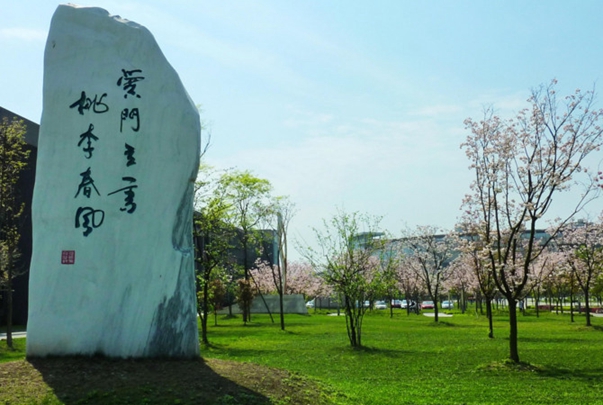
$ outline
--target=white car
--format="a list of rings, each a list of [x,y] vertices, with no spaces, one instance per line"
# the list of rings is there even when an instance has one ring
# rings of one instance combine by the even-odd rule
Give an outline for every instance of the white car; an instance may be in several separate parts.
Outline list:
[[[385,301],[376,301],[374,305],[374,308],[377,309],[387,309],[387,305]]]
[[[454,308],[454,304],[453,301],[448,301],[448,300],[446,301],[442,301],[441,308],[444,309],[452,309]]]

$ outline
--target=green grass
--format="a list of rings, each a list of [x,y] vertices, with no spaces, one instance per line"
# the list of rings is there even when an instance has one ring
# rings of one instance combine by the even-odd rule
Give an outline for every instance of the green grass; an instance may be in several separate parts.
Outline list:
[[[570,323],[569,316],[543,313],[539,319],[533,314],[519,317],[519,347],[522,364],[508,363],[508,324],[504,312],[498,312],[495,321],[495,339],[487,339],[487,321],[485,317],[455,312],[453,318],[442,318],[438,325],[431,318],[405,314],[398,310],[392,320],[386,311],[375,311],[367,315],[364,322],[363,349],[351,349],[347,340],[344,318],[315,314],[308,316],[286,316],[287,332],[280,331],[278,321],[273,325],[267,316],[254,314],[252,324],[243,327],[241,319],[220,319],[217,327],[210,325],[209,336],[212,346],[202,348],[202,356],[208,361],[231,360],[291,371],[287,377],[277,377],[282,385],[266,384],[267,397],[274,398],[283,389],[289,389],[288,393],[270,401],[256,403],[286,404],[317,403],[317,395],[326,403],[359,404],[603,404],[603,318],[592,318],[593,328],[584,327],[584,316],[576,316],[576,323]],[[80,388],[85,397],[77,396],[70,380],[81,373],[80,367],[90,376],[99,374],[97,360],[80,366],[77,360],[55,364],[51,362],[35,368],[19,362],[25,356],[25,339],[15,339],[15,350],[8,350],[4,341],[0,343],[0,372],[24,372],[19,381],[26,379],[22,397],[12,394],[10,403],[77,403],[100,404],[110,397],[112,403],[170,403],[169,398],[188,398],[193,384],[199,385],[196,396],[204,396],[202,379],[206,386],[227,387],[253,380],[255,384],[264,384],[264,375],[278,373],[274,369],[252,368],[235,363],[220,363],[213,367],[229,368],[228,374],[201,374],[205,367],[165,362],[158,373],[153,373],[142,363],[144,375],[139,367],[129,373],[140,380],[124,381],[126,396],[115,390],[113,381],[98,380]],[[245,393],[238,390],[228,394],[215,394],[213,403],[245,403]],[[108,375],[124,372],[133,366],[127,361],[123,365],[109,361],[101,370]],[[36,391],[43,378],[66,374],[68,363],[72,373],[61,384],[43,385]],[[142,381],[157,381],[149,397],[140,387]],[[20,402],[13,398],[31,398],[34,392],[41,392],[44,400]],[[199,376],[188,382],[179,381],[188,374]],[[296,399],[289,399],[288,394],[298,394]],[[44,393],[51,388],[56,395]],[[25,374],[27,369],[33,369],[34,373]],[[314,398],[310,403],[302,398]],[[210,384],[208,375],[215,379]],[[192,400],[183,403],[198,403]]]
[[[495,339],[487,339],[487,322],[485,318],[456,313],[453,318],[441,318],[440,324],[435,324],[432,318],[402,314],[399,310],[392,320],[385,311],[371,313],[366,316],[363,328],[363,350],[354,350],[348,347],[344,318],[319,315],[286,317],[287,331],[281,332],[277,324],[271,324],[267,316],[254,315],[252,324],[245,328],[240,320],[221,320],[218,327],[211,326],[209,336],[212,346],[201,351],[204,357],[244,361],[285,369],[315,378],[350,396],[346,402],[362,404],[603,404],[603,318],[593,318],[594,328],[584,328],[584,317],[576,317],[576,323],[569,323],[569,315],[542,314],[539,319],[533,315],[519,316],[519,348],[522,364],[516,366],[505,361],[508,356],[508,333],[507,318],[501,315],[495,319]]]
[[[25,345],[26,341],[23,337],[18,339],[13,339],[13,348],[8,348],[5,340],[0,340],[0,363],[6,362],[23,359],[25,354]]]

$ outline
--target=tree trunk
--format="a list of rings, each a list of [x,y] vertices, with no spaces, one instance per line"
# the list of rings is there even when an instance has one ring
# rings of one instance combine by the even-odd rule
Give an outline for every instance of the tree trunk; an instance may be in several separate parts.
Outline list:
[[[202,343],[209,345],[207,334],[207,321],[209,310],[208,312],[209,296],[208,298],[209,290],[209,282],[205,278],[203,288],[203,305],[201,317],[202,335]]]
[[[284,308],[284,300],[282,287],[281,290],[279,291],[279,295],[280,315],[280,320],[281,330],[285,330]]]
[[[494,339],[493,326],[493,322],[492,305],[491,300],[486,299],[486,315],[488,319],[489,329],[488,337],[492,339],[493,337]]]
[[[570,289],[570,320],[572,324],[574,321],[574,310],[573,303],[574,301],[573,290]]]
[[[229,307],[229,317],[232,318],[233,316],[232,310],[232,306],[234,305],[231,292],[229,290],[228,293],[228,300],[229,304],[228,309]]]
[[[514,299],[508,299],[509,311],[509,319],[510,331],[509,338],[510,358],[513,362],[518,363],[520,362],[518,351],[518,339],[517,316],[517,301]]]
[[[476,305],[476,313],[479,305],[479,312],[482,316],[483,314],[483,298],[480,293],[480,295],[478,297],[477,296],[475,301]]]
[[[466,309],[466,296],[464,286],[461,290],[461,296],[459,305],[461,308],[461,313],[464,314]]]
[[[589,300],[590,302],[589,292],[589,288],[584,288],[586,289],[583,289],[585,301],[585,307],[584,305],[586,320],[586,326],[591,326],[591,322],[590,305]]]
[[[536,317],[539,318],[539,303],[540,293],[538,289],[538,293],[536,293],[534,294],[535,302],[535,307]]]
[[[7,273],[8,274],[7,283],[7,287],[5,296],[6,300],[6,339],[7,347],[13,348],[12,328],[13,318],[13,302],[12,279],[12,270],[11,265],[12,261],[12,257],[9,257]]]
[[[346,296],[346,310],[345,308],[346,323],[349,340],[352,347],[358,347],[356,332],[356,327],[355,323],[354,310],[351,306],[356,304],[354,303],[350,303],[350,301]]]
[[[247,239],[248,236],[246,231],[244,230],[242,235],[243,255],[244,277],[248,282],[250,275],[248,260],[248,255],[247,248],[248,250]],[[246,325],[247,321],[251,321],[250,306],[251,305],[243,304],[242,312],[244,325]]]
[[[437,300],[434,300],[434,319],[436,323],[437,323],[439,319],[439,315],[438,302]]]

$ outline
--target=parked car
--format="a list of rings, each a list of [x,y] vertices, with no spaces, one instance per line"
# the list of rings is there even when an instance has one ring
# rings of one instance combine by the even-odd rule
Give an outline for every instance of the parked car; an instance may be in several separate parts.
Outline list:
[[[387,309],[387,305],[385,301],[376,301],[374,307],[376,309]]]
[[[402,303],[403,301],[396,299],[395,299],[391,301],[391,307],[394,308],[402,308]]]
[[[434,302],[432,301],[423,301],[421,304],[421,309],[434,309]]]
[[[306,307],[309,308],[314,308],[315,304],[315,300],[313,300],[315,299],[311,300],[307,302],[306,303]]]
[[[451,301],[445,300],[447,301],[443,301],[441,305],[442,309],[452,309],[454,308],[454,304],[453,301]]]

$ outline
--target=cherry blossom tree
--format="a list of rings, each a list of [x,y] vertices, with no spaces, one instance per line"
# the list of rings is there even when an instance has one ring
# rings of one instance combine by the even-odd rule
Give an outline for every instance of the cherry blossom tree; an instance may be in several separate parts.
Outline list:
[[[418,312],[418,304],[420,300],[420,297],[423,293],[424,288],[419,278],[413,270],[411,265],[409,264],[410,258],[407,256],[400,253],[400,260],[395,273],[398,289],[403,292],[405,298],[407,303],[406,313],[408,316],[413,309],[410,304],[414,300],[417,304],[414,309],[417,314]]]
[[[310,264],[306,262],[295,261],[289,263],[288,277],[288,281],[286,286],[285,295],[298,294],[302,294],[305,299],[316,297],[327,292],[323,278],[316,273]],[[258,260],[252,269],[251,274],[256,283],[256,288],[263,294],[278,294],[278,290],[277,286],[280,282],[278,277],[279,271],[278,266],[270,264],[264,261]]]
[[[528,287],[534,297],[536,314],[539,318],[539,302],[547,283],[556,270],[562,270],[563,266],[564,255],[560,252],[547,249],[536,259],[531,264],[532,268],[529,275]]]
[[[456,235],[452,233],[443,234],[439,228],[431,226],[418,226],[413,230],[408,229],[403,232],[403,237],[401,241],[404,251],[406,254],[405,262],[408,267],[413,270],[416,276],[422,283],[430,298],[434,303],[434,321],[438,322],[439,318],[438,315],[439,311],[438,304],[442,286],[452,273],[452,268],[450,265],[457,253],[456,249],[458,242]]]
[[[561,250],[565,253],[566,260],[574,275],[584,297],[585,305],[586,325],[591,327],[590,302],[590,291],[595,280],[599,277],[603,270],[603,218],[599,218],[599,222],[593,223],[584,222],[566,225],[557,239],[557,244]]]
[[[563,305],[565,297],[570,296],[570,301],[573,300],[573,296],[577,291],[575,279],[575,275],[564,258],[558,265],[553,268],[545,284],[547,286],[549,297],[549,307],[559,313],[559,312],[563,313]],[[571,320],[573,323],[573,314]]]
[[[485,111],[483,119],[478,121],[467,119],[465,123],[470,134],[462,145],[471,163],[470,167],[476,175],[471,187],[472,192],[464,199],[464,207],[487,254],[495,283],[508,302],[510,331],[509,338],[510,360],[520,362],[517,344],[517,322],[516,305],[525,295],[532,263],[546,247],[548,240],[537,240],[537,225],[552,205],[553,197],[559,193],[570,189],[579,175],[584,182],[584,192],[578,195],[572,210],[559,222],[560,226],[570,221],[593,197],[598,190],[595,176],[589,176],[584,165],[585,158],[600,147],[603,130],[599,125],[603,110],[594,109],[594,91],[583,92],[579,90],[561,100],[557,96],[555,89],[556,82],[534,89],[528,101],[529,107],[520,111],[514,119],[504,120],[496,116],[491,109]],[[558,226],[549,236],[553,239],[559,231]]]
[[[274,266],[267,262],[262,260],[258,259],[255,264],[250,270],[250,275],[255,282],[255,287],[259,293],[266,295],[277,294],[277,286],[275,285],[278,281],[275,284],[275,273],[278,273],[278,266],[274,265]]]
[[[295,261],[289,263],[287,289],[287,294],[304,294],[305,299],[314,298],[323,295],[328,294],[329,292],[323,278],[319,276],[308,262]]]
[[[596,299],[599,306],[599,307],[603,307],[603,274],[599,274],[597,278],[594,280],[593,285],[591,292],[592,296]]]
[[[472,274],[478,290],[485,302],[486,306],[486,316],[489,324],[488,333],[488,338],[494,338],[493,319],[492,303],[497,293],[496,287],[491,269],[489,266],[490,263],[482,242],[476,238],[474,234],[466,233],[469,237],[460,239],[459,248],[461,254],[457,261],[463,264],[465,268],[469,270]]]
[[[445,290],[454,291],[458,292],[459,296],[459,306],[463,314],[466,310],[467,293],[478,291],[479,287],[475,272],[473,270],[473,262],[469,256],[464,254],[461,252],[459,256],[451,262],[451,273],[449,279],[444,282],[444,286]]]
[[[399,293],[398,282],[398,274],[401,264],[403,256],[396,241],[389,239],[389,242],[384,243],[382,248],[379,253],[379,261],[381,286],[380,291],[376,291],[376,293],[380,293],[388,299],[390,303],[390,318],[393,318],[393,307],[391,304],[393,298]]]

